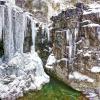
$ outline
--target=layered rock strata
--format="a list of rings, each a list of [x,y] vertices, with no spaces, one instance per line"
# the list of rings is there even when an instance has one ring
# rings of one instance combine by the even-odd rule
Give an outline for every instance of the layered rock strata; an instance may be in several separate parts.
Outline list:
[[[54,73],[55,75],[75,89],[81,91],[83,91],[90,100],[99,100],[100,98],[100,64],[99,60],[100,50],[100,42],[99,44],[100,38],[99,39],[100,29],[100,6],[99,2],[97,3],[92,4],[88,5],[84,5],[83,3],[78,3],[77,2],[76,7],[68,9],[65,11],[64,11],[57,16],[52,17],[51,19],[53,22],[53,28],[51,31],[51,40],[53,45],[52,52],[47,61],[46,67],[49,71]]]

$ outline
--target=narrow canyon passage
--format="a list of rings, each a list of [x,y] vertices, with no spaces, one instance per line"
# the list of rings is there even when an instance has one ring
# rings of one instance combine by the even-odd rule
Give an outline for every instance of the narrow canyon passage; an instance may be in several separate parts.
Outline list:
[[[38,91],[34,92],[34,90],[32,93],[32,91],[28,93],[24,94],[24,97],[17,99],[20,100],[89,100],[87,98],[83,97],[81,93],[72,89],[72,88],[54,78],[51,78],[50,83],[49,83],[44,86],[43,87],[40,91]]]
[[[0,88],[0,100],[17,100],[15,99],[22,100],[100,100],[100,1],[98,0],[66,0],[0,0]]]

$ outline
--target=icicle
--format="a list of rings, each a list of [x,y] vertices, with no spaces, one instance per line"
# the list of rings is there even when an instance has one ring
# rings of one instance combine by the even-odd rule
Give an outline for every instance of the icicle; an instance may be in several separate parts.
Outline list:
[[[72,55],[72,34],[69,30],[69,61],[71,61]]]
[[[69,28],[66,32],[66,37],[69,49],[69,51],[68,49],[69,53],[68,56],[69,60],[71,60],[72,55],[71,57],[72,53],[72,36],[70,31]]]
[[[36,32],[36,27],[35,23],[33,19],[31,19],[31,23],[32,35],[32,40],[33,44],[32,49],[33,53],[35,50],[35,44]]]
[[[16,15],[15,28],[15,51],[20,52],[18,53],[23,53],[23,49],[24,39],[25,25],[25,21],[26,23],[25,18],[25,17],[23,13],[24,12],[17,12]]]
[[[45,26],[45,30],[48,37],[48,41],[50,41],[50,31],[47,24]]]
[[[67,30],[66,31],[66,37],[68,43],[69,41],[69,31],[70,33],[69,29]]]
[[[66,36],[67,42],[69,46],[69,57],[68,55],[69,58],[70,63],[71,62],[73,57],[75,56],[76,48],[76,41],[78,30],[76,27],[75,29],[69,30],[70,29],[66,30]]]
[[[78,28],[75,28],[75,41],[77,39],[78,33]]]
[[[98,38],[100,41],[100,27],[97,27],[97,30]]]
[[[2,39],[2,33],[4,25],[4,6],[0,6],[0,42]]]
[[[76,50],[76,42],[78,34],[78,28],[75,28],[74,33],[74,42],[73,40],[74,43],[73,44],[74,48],[73,46],[74,51],[72,52],[74,52],[73,57],[75,56]]]
[[[4,29],[4,36],[3,34],[4,42],[4,51],[5,57],[8,61],[9,60],[13,57],[14,51],[14,46],[13,42],[14,44],[13,39],[12,25],[12,7],[11,9],[10,5],[7,5],[5,8],[5,13],[4,11],[5,16],[4,14],[5,18],[5,19],[4,23],[5,21],[4,26],[5,24]]]
[[[24,40],[26,32],[26,27],[27,19],[25,15],[26,14],[23,14],[23,18],[22,21],[23,19],[22,30],[22,37],[21,50],[22,54],[23,52],[23,48]]]

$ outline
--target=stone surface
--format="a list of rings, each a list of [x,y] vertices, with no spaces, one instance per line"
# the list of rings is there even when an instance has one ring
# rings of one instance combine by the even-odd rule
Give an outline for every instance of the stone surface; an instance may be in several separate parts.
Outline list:
[[[50,64],[50,67],[47,67],[48,65],[48,61],[46,65],[47,68],[50,73],[54,73],[55,75],[56,76],[66,83],[68,84],[75,89],[81,91],[87,91],[87,93],[85,93],[90,100],[99,100],[100,96],[96,91],[100,86],[100,71],[99,73],[100,65],[99,59],[100,51],[99,53],[100,48],[99,41],[100,41],[99,36],[100,30],[100,20],[99,22],[100,16],[100,6],[99,2],[97,3],[92,4],[88,5],[84,5],[83,3],[77,3],[75,8],[71,8],[65,11],[64,11],[57,16],[53,16],[51,19],[53,22],[53,28],[51,31],[51,39],[53,44],[52,53],[53,53],[56,60],[55,63]],[[49,58],[51,56],[50,54]],[[94,68],[94,72],[93,70]]]

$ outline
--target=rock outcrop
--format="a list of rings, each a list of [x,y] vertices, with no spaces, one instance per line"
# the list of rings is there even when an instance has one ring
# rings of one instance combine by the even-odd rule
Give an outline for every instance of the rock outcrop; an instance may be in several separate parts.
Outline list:
[[[56,15],[63,10],[66,10],[64,9],[71,7],[75,7],[73,5],[79,1],[75,0],[15,0],[17,5],[27,10],[32,13],[34,17],[43,22],[49,22],[50,21],[50,17],[53,17],[51,16]],[[90,3],[94,1],[90,0],[80,0],[80,1],[86,3]]]
[[[100,98],[100,55],[100,40],[99,36],[100,32],[100,2],[88,5],[84,5],[83,3],[78,3],[77,2],[76,7],[68,9],[65,11],[64,11],[57,16],[53,16],[51,19],[53,22],[53,28],[51,31],[51,40],[53,45],[52,52],[47,61],[46,67],[50,73],[52,73],[63,81],[68,84],[75,89],[83,92],[89,98],[93,100],[99,100]]]

